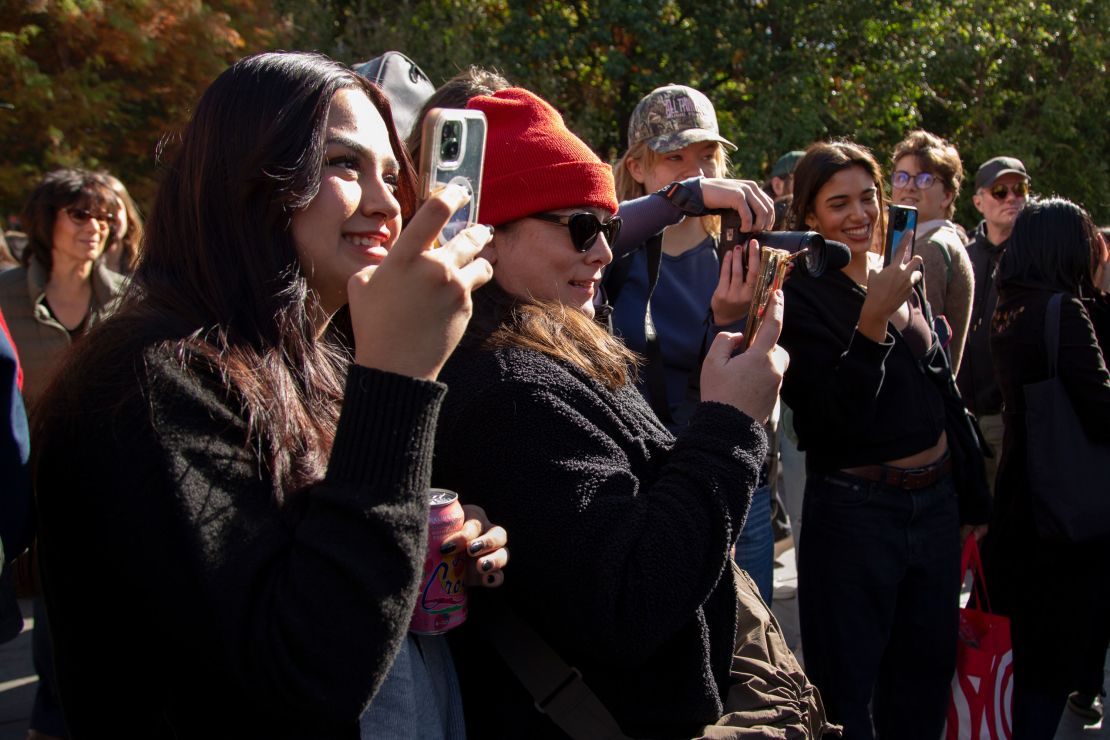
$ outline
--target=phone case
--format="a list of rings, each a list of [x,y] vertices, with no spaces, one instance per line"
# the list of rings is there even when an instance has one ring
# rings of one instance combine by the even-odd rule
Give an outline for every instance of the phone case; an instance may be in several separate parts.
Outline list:
[[[903,236],[906,232],[915,233],[917,222],[917,211],[916,207],[890,204],[888,210],[887,236],[884,251],[884,265],[889,265],[902,258],[902,254],[895,254],[895,251],[901,243]],[[912,235],[907,248],[912,250],[913,244]]]
[[[461,185],[471,193],[471,201],[454,213],[441,232],[438,246],[454,237],[458,232],[477,221],[479,211],[481,182],[485,148],[487,123],[485,115],[480,111],[434,108],[429,111],[423,124],[420,169],[421,199],[426,200],[439,189],[449,184]]]

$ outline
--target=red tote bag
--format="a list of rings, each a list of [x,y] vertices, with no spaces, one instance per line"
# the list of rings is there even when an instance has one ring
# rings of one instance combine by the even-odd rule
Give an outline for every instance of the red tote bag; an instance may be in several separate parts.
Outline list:
[[[948,740],[1010,740],[1012,731],[1011,703],[1013,687],[1013,669],[1009,619],[991,612],[976,537],[968,536],[963,549],[961,573],[964,577],[970,568],[973,574],[972,594],[967,607],[960,609],[957,666],[953,679],[944,738]],[[985,603],[986,609],[979,608]]]

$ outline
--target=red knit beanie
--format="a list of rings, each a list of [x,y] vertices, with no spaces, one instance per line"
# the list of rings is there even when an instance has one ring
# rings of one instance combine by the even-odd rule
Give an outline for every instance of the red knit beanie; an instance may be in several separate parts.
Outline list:
[[[602,162],[587,145],[567,129],[560,114],[544,100],[521,88],[509,88],[498,91],[491,96],[477,96],[466,107],[484,112],[488,120],[487,139],[479,217],[481,223],[496,226],[536,213],[575,206],[599,207],[615,213],[618,206],[611,167]]]

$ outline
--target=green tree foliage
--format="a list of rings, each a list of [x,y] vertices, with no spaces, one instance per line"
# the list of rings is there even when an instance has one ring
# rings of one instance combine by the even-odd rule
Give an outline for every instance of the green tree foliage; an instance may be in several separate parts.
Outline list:
[[[761,180],[778,154],[829,137],[850,137],[873,148],[884,166],[895,143],[912,128],[926,128],[953,141],[962,153],[968,181],[957,215],[969,227],[979,220],[968,197],[974,171],[985,158],[1005,153],[1024,159],[1039,193],[1059,193],[1085,204],[1100,222],[1110,222],[1110,38],[1110,4],[1103,0],[884,0],[742,0],[320,0],[280,0],[273,6],[247,0],[202,3],[195,0],[31,3],[1,0],[0,41],[4,101],[15,103],[16,111],[0,111],[0,131],[6,144],[0,171],[0,203],[10,210],[15,195],[43,169],[57,163],[80,162],[111,167],[147,189],[154,183],[150,154],[159,135],[178,126],[205,83],[234,58],[262,47],[316,49],[353,64],[394,48],[413,57],[437,84],[470,63],[499,68],[513,81],[551,99],[574,129],[605,158],[616,159],[624,145],[628,117],[639,98],[658,85],[676,82],[700,88],[715,102],[723,133],[741,147],[732,157],[737,175]]]
[[[1102,0],[1060,0],[1050,4],[1031,0],[915,0],[911,1],[694,0],[490,0],[390,3],[341,0],[328,5],[343,29],[321,47],[351,62],[394,48],[408,53],[439,83],[469,62],[498,67],[516,83],[540,93],[561,108],[570,125],[604,157],[615,160],[623,148],[628,117],[639,98],[657,86],[677,81],[705,91],[716,104],[723,133],[741,147],[732,157],[738,175],[762,180],[777,155],[820,139],[846,136],[872,147],[885,166],[894,145],[912,128],[923,127],[949,139],[961,150],[968,181],[957,215],[968,226],[979,220],[970,202],[971,179],[980,163],[1002,152],[1025,160],[1038,192],[1063,194],[1086,205],[1100,222],[1110,222],[1110,79],[1105,68],[1110,57],[1110,4]]]
[[[43,173],[61,165],[106,168],[121,179],[141,204],[149,204],[156,184],[155,150],[162,136],[179,129],[204,87],[230,63],[247,52],[279,44],[293,29],[264,2],[245,0],[203,3],[192,0],[38,0],[0,0],[0,102],[6,105],[0,112],[0,207],[5,214],[18,213],[28,191]]]

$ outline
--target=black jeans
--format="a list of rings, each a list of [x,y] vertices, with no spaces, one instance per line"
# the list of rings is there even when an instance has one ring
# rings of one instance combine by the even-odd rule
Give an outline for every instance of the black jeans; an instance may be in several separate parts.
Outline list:
[[[845,725],[845,740],[878,738],[935,740],[941,735],[955,667],[957,645],[960,548],[957,496],[950,476],[945,475],[930,487],[912,492],[844,474],[809,474],[805,491],[802,537],[798,559],[800,621],[805,671],[822,695],[831,721]]]

